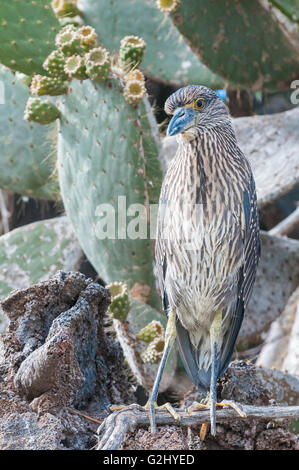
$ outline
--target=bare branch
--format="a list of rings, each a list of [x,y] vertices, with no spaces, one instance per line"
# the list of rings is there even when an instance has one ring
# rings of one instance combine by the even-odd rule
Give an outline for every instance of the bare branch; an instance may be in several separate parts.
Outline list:
[[[299,226],[299,207],[297,207],[292,213],[268,232],[270,235],[279,236],[283,236],[287,235],[293,231],[293,230]]]
[[[116,411],[107,417],[98,429],[99,441],[96,450],[117,450],[123,442],[128,431],[134,432],[139,427],[146,427],[150,425],[149,414],[147,410],[138,405],[134,404],[127,407],[121,410]],[[264,419],[268,420],[293,419],[299,417],[299,406],[254,406],[237,404],[248,418]],[[209,423],[210,417],[209,410],[203,410],[189,414],[180,409],[176,410],[180,417],[180,421],[175,421],[173,417],[167,412],[158,409],[156,412],[156,421],[157,425],[172,425],[185,426],[198,425],[204,423]],[[229,421],[242,419],[236,411],[231,408],[224,408],[216,411],[216,421]]]

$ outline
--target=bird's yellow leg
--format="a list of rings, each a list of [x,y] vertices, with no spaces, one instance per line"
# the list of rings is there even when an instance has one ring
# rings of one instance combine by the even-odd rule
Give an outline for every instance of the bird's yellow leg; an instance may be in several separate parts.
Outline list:
[[[217,403],[216,396],[216,386],[218,371],[218,352],[222,337],[221,335],[222,331],[222,310],[216,311],[216,313],[210,329],[210,340],[212,359],[211,374],[210,393],[206,404],[194,402],[188,410],[188,413],[205,408],[210,410],[210,415],[211,433],[214,437],[216,434],[216,407],[220,407],[229,406],[236,410],[241,417],[245,417],[243,411],[238,406],[238,405],[230,401],[224,401],[220,403]],[[205,437],[207,428],[207,424],[202,424],[201,435]]]
[[[152,391],[146,406],[149,410],[151,429],[152,433],[155,433],[156,429],[155,418],[155,408],[157,408],[157,399],[159,387],[162,376],[168,356],[170,350],[174,343],[176,336],[176,312],[171,309],[168,315],[168,319],[165,336],[165,344],[163,354],[155,380]],[[167,403],[161,407],[167,409],[174,418],[178,420],[180,418],[175,411],[169,403]]]
[[[218,368],[218,351],[221,340],[222,324],[222,309],[216,312],[215,316],[210,329],[210,342],[212,357],[211,379],[210,388],[210,393],[209,397],[210,407],[210,415],[211,433],[214,437],[216,434],[216,402],[217,404],[216,395],[217,380]]]

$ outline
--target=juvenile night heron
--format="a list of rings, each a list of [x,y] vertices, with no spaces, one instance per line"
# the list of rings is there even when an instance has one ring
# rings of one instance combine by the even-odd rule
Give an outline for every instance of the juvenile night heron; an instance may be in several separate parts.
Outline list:
[[[167,132],[171,136],[178,135],[179,148],[170,164],[161,189],[158,217],[156,248],[157,277],[165,311],[168,317],[164,353],[148,404],[153,432],[155,431],[155,408],[159,385],[169,351],[176,337],[180,354],[188,375],[199,390],[205,393],[209,391],[208,401],[205,406],[210,407],[211,433],[215,436],[216,382],[224,373],[228,366],[253,286],[260,253],[259,229],[255,185],[250,165],[238,145],[227,109],[215,92],[203,86],[192,85],[180,89],[169,97],[165,104],[165,112],[172,116]]]

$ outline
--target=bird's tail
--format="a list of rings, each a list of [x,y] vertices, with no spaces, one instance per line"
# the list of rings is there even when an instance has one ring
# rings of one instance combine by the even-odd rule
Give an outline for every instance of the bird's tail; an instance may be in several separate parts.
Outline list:
[[[177,342],[180,355],[185,368],[189,376],[192,381],[198,388],[201,392],[205,393],[210,388],[211,374],[211,367],[207,371],[198,367],[197,356],[197,352],[192,345],[190,339],[189,335],[187,331],[182,325],[179,319],[177,318],[176,326],[177,332]]]

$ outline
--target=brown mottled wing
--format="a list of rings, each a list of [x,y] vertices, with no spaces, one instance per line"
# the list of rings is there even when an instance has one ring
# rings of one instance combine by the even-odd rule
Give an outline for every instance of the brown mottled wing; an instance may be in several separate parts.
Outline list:
[[[243,320],[244,310],[247,305],[251,295],[256,275],[257,266],[259,261],[260,255],[259,221],[258,217],[257,202],[255,186],[253,175],[251,175],[251,179],[248,188],[244,191],[243,202],[243,211],[245,223],[244,238],[244,263],[240,270],[239,276],[238,295],[236,310],[232,316],[230,325],[223,342],[218,375],[219,378],[225,371],[228,365],[233,352],[234,346]]]
[[[164,195],[163,185],[162,187],[159,204],[159,208],[157,226],[157,233],[155,249],[156,270],[156,274],[158,285],[161,295],[163,303],[163,307],[167,316],[168,312],[169,306],[167,298],[167,294],[164,288],[164,281],[166,274],[167,264],[165,249],[165,245],[163,235],[163,226],[165,213],[166,209],[167,201]]]

